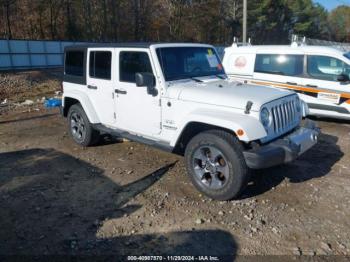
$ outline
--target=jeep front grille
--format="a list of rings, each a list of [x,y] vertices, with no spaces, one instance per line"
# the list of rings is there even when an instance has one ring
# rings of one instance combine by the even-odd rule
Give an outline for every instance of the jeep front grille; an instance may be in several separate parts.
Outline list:
[[[269,110],[272,119],[272,123],[267,131],[268,133],[267,137],[262,140],[264,142],[271,140],[284,134],[290,131],[299,125],[302,116],[300,111],[301,109],[298,105],[300,101],[296,94],[286,97],[274,101],[263,106]],[[298,107],[300,108],[298,112]]]
[[[285,130],[290,128],[290,126],[295,124],[295,122],[299,120],[300,113],[297,110],[296,100],[292,100],[288,101],[285,101],[282,103],[278,105],[271,107],[271,111],[270,112],[272,113],[274,132],[277,133],[283,133]]]

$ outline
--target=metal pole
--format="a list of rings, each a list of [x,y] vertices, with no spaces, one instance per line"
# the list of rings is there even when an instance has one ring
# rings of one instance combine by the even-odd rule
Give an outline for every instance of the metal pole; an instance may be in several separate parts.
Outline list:
[[[247,40],[247,0],[243,0],[243,43],[245,44]]]

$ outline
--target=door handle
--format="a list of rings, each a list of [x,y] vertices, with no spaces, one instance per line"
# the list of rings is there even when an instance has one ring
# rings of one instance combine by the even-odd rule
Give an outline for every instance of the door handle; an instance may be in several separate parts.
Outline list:
[[[87,87],[90,89],[94,89],[94,90],[98,89],[98,87],[93,85],[88,85]]]
[[[317,85],[307,84],[306,86],[308,87],[317,88],[319,87]]]
[[[120,94],[127,94],[127,91],[125,90],[115,89],[115,93]]]

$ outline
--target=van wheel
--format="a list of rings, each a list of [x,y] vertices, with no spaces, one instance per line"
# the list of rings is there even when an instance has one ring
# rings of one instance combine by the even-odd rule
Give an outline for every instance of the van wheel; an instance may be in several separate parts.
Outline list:
[[[211,130],[199,134],[192,138],[188,144],[185,151],[185,160],[188,173],[192,182],[197,189],[204,194],[209,197],[216,200],[229,200],[239,196],[246,186],[249,178],[250,171],[245,162],[242,146],[234,135],[221,130]]]
[[[75,104],[70,107],[68,114],[68,124],[70,133],[74,141],[78,144],[85,147],[94,145],[98,142],[99,138],[99,132],[93,128],[80,104]]]

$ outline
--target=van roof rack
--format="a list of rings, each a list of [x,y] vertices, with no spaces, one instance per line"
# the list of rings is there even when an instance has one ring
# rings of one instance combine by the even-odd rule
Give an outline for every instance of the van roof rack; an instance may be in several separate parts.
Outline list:
[[[244,43],[245,42],[239,42],[239,39],[237,37],[233,37],[233,42],[232,47],[236,47],[247,46],[251,46],[251,38],[248,38],[248,42]]]
[[[302,38],[297,35],[293,34],[291,38],[291,47],[294,47],[303,46],[307,45],[306,41],[306,37],[305,36],[303,37]]]

